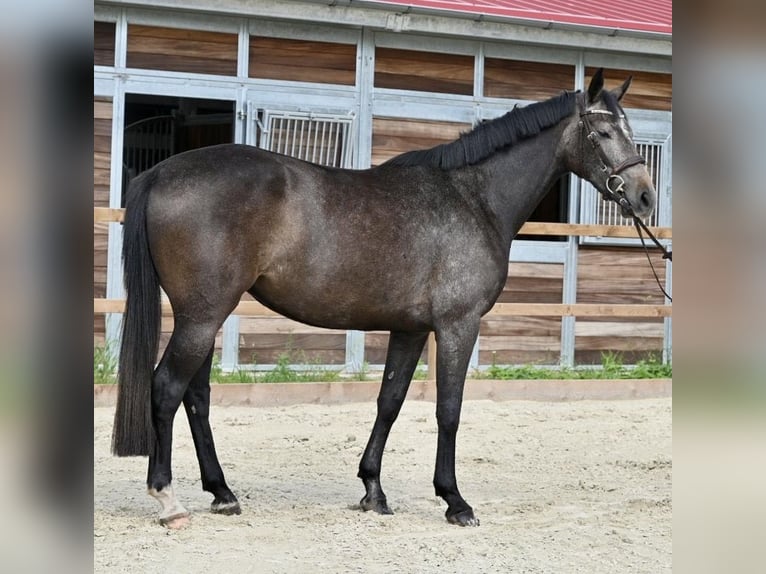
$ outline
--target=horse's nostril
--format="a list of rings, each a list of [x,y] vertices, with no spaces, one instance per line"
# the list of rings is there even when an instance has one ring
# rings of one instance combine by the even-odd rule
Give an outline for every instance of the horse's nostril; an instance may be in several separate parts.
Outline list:
[[[646,207],[650,206],[651,202],[651,195],[646,191],[642,192],[642,193],[640,197],[640,201],[642,205]]]

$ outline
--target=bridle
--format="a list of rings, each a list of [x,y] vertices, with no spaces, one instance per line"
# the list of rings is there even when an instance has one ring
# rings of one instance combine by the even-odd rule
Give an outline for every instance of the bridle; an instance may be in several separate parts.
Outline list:
[[[594,109],[581,112],[579,124],[585,132],[585,138],[589,141],[601,164],[601,171],[606,174],[605,191],[601,192],[605,199],[616,202],[622,208],[623,212],[632,218],[656,281],[660,289],[667,299],[672,302],[672,298],[663,287],[653,265],[642,233],[642,229],[663,253],[663,258],[672,261],[672,251],[667,250],[652,233],[642,220],[636,215],[624,191],[625,182],[620,173],[630,167],[646,163],[645,158],[637,153],[615,166],[605,152],[601,144],[599,135],[593,127],[589,116],[597,114],[606,114],[612,116],[612,112],[605,110]],[[624,115],[619,117],[624,120]]]
[[[600,139],[598,134],[592,125],[589,116],[599,114],[613,115],[611,111],[595,109],[597,110],[586,110],[580,114],[580,124],[586,132],[586,138],[590,143],[599,159],[601,163],[601,171],[607,174],[605,185],[607,192],[604,198],[613,200],[623,207],[627,207],[632,211],[629,203],[624,195],[624,190],[625,182],[619,174],[626,169],[633,166],[646,163],[645,158],[637,153],[615,166],[613,166],[611,160],[607,155],[601,145]],[[616,182],[616,188],[612,188],[613,182]],[[624,204],[620,201],[622,199],[626,200]]]

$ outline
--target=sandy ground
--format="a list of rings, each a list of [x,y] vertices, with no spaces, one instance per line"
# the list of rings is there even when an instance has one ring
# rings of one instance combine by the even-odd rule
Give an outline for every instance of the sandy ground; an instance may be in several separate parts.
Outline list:
[[[189,430],[182,412],[177,420],[174,447],[174,488],[193,515],[189,528],[170,532],[157,524],[158,504],[145,493],[146,458],[114,458],[109,454],[112,408],[95,409],[95,484],[94,555],[95,572],[189,573],[410,572],[415,573],[484,572],[565,573],[670,572],[672,563],[671,534],[671,399],[561,403],[466,401],[458,441],[458,479],[461,490],[481,521],[479,528],[462,528],[448,524],[444,518],[445,504],[434,495],[431,483],[437,442],[433,403],[408,400],[392,432],[384,458],[382,483],[394,516],[382,516],[356,510],[364,489],[355,472],[374,419],[375,404],[309,405],[269,408],[215,407],[211,416],[219,455],[229,484],[242,503],[243,514],[231,517],[209,514],[210,495],[202,492]]]

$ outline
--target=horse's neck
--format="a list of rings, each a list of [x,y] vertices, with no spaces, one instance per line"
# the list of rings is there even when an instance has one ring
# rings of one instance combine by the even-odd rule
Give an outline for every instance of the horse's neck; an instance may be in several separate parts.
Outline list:
[[[513,237],[543,199],[552,183],[567,170],[557,155],[557,149],[564,126],[556,126],[519,143],[509,149],[498,153],[476,167],[484,184],[483,194],[489,210],[497,220],[497,225],[504,241],[509,244]]]

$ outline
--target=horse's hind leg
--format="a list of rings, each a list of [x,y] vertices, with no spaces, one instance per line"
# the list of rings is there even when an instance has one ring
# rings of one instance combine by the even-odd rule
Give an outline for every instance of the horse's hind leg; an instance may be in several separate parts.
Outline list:
[[[149,493],[161,503],[160,523],[171,528],[182,527],[188,520],[189,513],[176,499],[171,484],[172,480],[171,461],[173,421],[177,410],[181,403],[191,380],[206,360],[213,345],[220,323],[212,321],[193,322],[183,318],[177,318],[172,336],[154,375],[152,386],[152,417],[155,433],[155,446],[149,458],[147,485]]]
[[[427,337],[427,333],[409,333],[391,332],[382,384],[377,402],[378,410],[372,433],[361,461],[358,474],[365,486],[366,494],[360,503],[362,510],[373,510],[382,514],[392,514],[380,484],[381,463],[383,450],[391,428],[399,413]]]
[[[197,373],[193,377],[183,398],[183,402],[189,423],[200,467],[202,486],[204,490],[213,494],[214,498],[211,508],[211,512],[223,514],[240,514],[241,510],[237,499],[226,484],[223,472],[217,457],[211,428],[209,423],[210,389],[209,381],[213,355],[212,347],[207,357]]]

